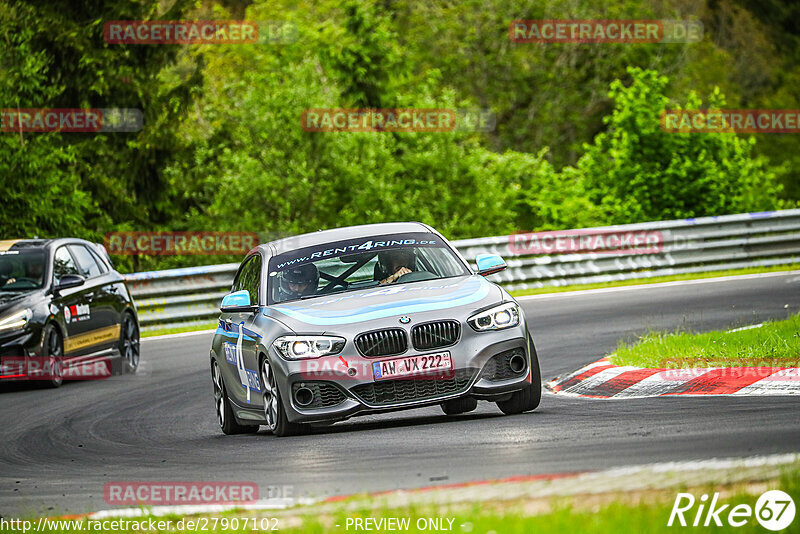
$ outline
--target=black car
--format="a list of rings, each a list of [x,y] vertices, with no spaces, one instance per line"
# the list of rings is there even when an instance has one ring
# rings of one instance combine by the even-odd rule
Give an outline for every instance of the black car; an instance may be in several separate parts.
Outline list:
[[[104,378],[118,372],[135,372],[139,362],[139,329],[135,305],[121,275],[114,269],[104,247],[78,238],[0,241],[0,380],[39,380],[54,387],[60,386],[64,379]]]

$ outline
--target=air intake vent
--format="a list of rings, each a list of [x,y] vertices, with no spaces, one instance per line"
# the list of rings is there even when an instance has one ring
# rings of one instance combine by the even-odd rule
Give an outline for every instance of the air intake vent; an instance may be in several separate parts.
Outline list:
[[[361,354],[368,357],[389,356],[401,354],[407,350],[408,343],[405,331],[398,328],[396,329],[389,329],[365,333],[358,335],[355,339],[355,343],[357,348]]]
[[[350,390],[369,405],[379,406],[408,403],[434,399],[459,393],[466,391],[476,373],[475,369],[467,368],[456,370],[452,378],[440,379],[417,379],[413,378],[381,381],[357,385]]]
[[[451,320],[420,324],[414,327],[411,332],[413,347],[418,350],[426,350],[454,345],[459,339],[461,327],[459,322]]]

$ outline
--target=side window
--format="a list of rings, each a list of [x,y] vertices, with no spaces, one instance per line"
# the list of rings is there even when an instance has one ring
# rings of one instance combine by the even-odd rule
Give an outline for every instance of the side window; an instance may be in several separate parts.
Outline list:
[[[64,275],[71,274],[76,275],[80,274],[76,265],[72,257],[66,247],[60,247],[56,252],[54,258],[54,274],[56,285]]]
[[[86,247],[79,245],[69,245],[70,250],[76,258],[82,275],[88,278],[94,277],[100,275],[102,271],[95,258]]]
[[[233,291],[246,290],[249,292],[252,303],[257,304],[259,299],[259,295],[262,261],[260,255],[256,254],[249,259],[242,267],[233,286]]]

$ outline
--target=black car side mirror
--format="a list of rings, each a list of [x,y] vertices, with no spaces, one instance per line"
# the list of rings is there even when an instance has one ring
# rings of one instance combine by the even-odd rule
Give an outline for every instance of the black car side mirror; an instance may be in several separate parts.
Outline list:
[[[83,276],[71,274],[68,274],[61,277],[55,289],[58,291],[65,289],[81,286],[85,283],[85,279]]]

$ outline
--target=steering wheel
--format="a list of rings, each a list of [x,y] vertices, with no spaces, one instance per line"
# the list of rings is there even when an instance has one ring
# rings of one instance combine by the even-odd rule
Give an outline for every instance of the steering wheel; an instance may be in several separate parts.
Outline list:
[[[395,283],[399,283],[419,281],[435,279],[436,275],[430,272],[426,271],[412,271],[401,276],[395,280]]]

